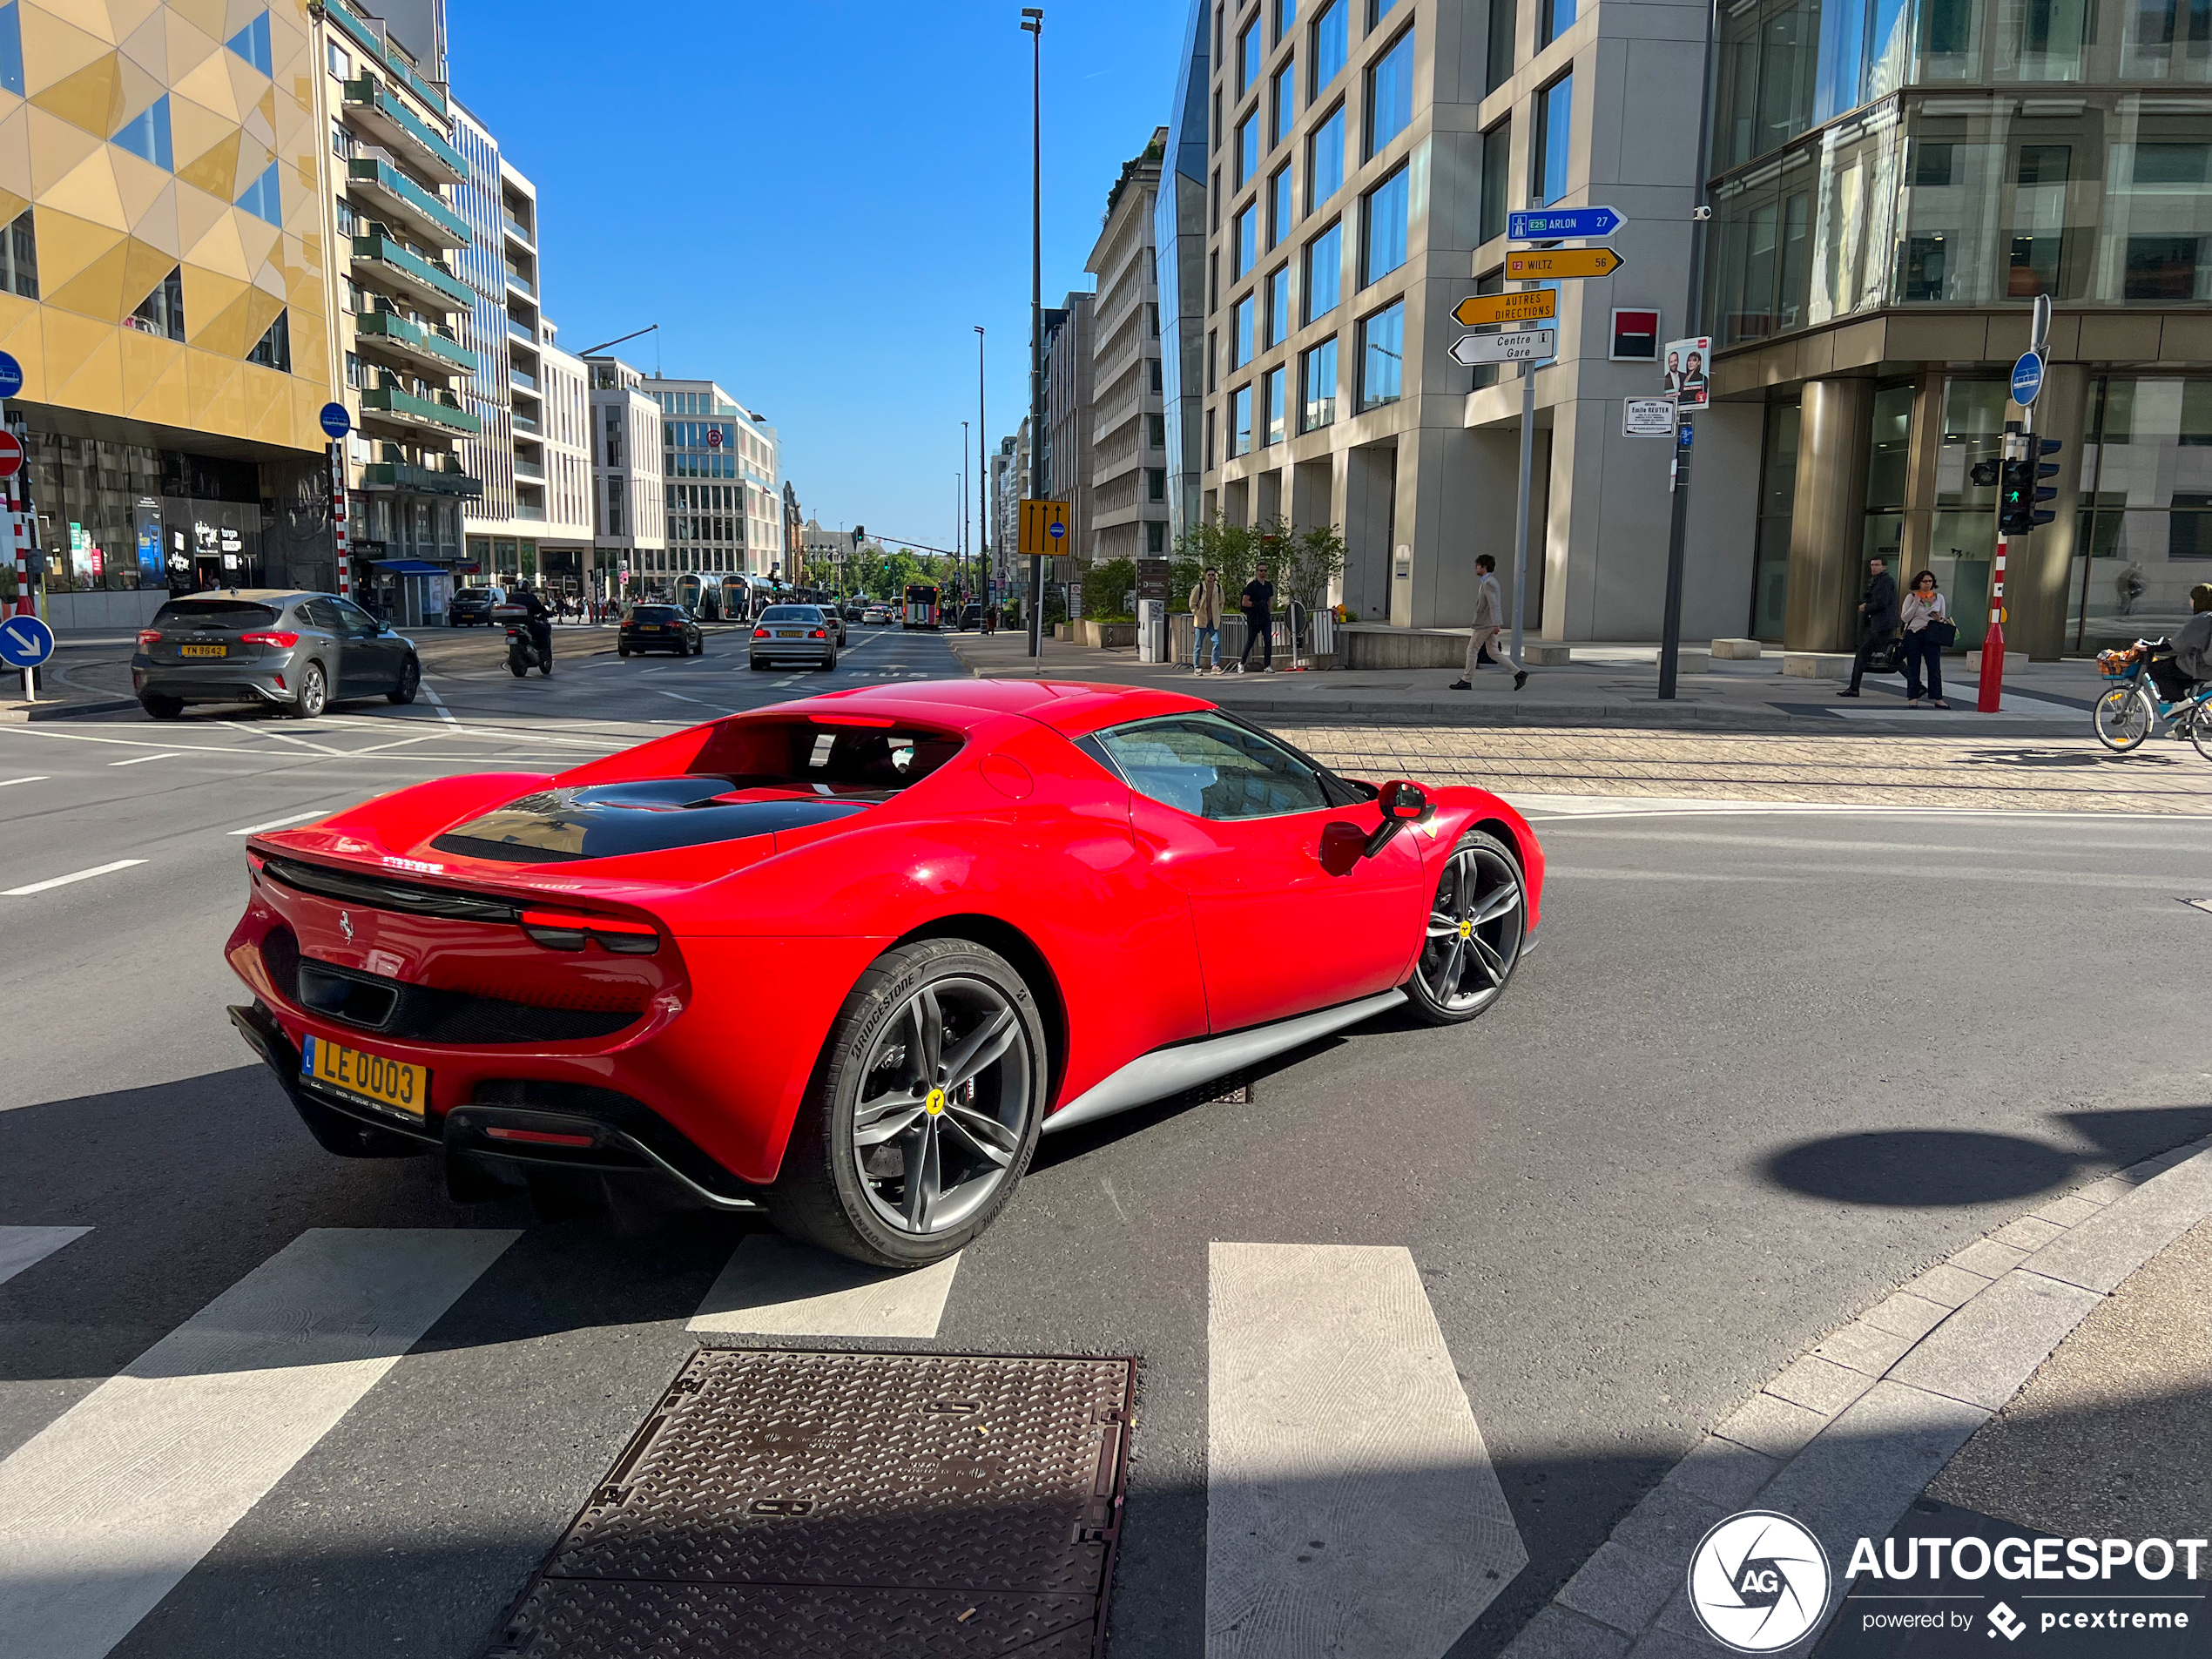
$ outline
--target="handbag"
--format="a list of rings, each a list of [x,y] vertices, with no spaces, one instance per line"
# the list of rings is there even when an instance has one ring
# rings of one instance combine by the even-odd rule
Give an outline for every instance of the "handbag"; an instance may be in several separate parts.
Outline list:
[[[1958,631],[1956,624],[1946,617],[1931,620],[1925,629],[1939,650],[1948,650],[1956,644]]]

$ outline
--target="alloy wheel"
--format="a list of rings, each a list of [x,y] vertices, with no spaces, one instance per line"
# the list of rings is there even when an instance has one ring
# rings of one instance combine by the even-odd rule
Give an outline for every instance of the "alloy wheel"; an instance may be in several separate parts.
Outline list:
[[[1426,940],[1416,969],[1430,997],[1440,1010],[1456,1015],[1477,1011],[1498,996],[1518,959],[1525,923],[1521,877],[1510,860],[1491,847],[1475,844],[1455,850],[1440,875],[1426,929]]]
[[[880,1219],[905,1234],[930,1235],[958,1228],[997,1191],[1025,1141],[1035,1103],[1031,1095],[1032,1065],[1024,1024],[1003,992],[981,979],[961,974],[921,986],[878,1032],[867,1056],[853,1114],[852,1149],[861,1188]]]

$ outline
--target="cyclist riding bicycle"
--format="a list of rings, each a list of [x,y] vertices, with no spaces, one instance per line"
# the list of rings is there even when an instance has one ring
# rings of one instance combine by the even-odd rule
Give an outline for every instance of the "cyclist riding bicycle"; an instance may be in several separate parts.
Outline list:
[[[2193,616],[2174,638],[2172,658],[2154,657],[2147,669],[2163,701],[2173,703],[2188,697],[2195,685],[2212,679],[2212,583],[2199,583],[2188,591]]]

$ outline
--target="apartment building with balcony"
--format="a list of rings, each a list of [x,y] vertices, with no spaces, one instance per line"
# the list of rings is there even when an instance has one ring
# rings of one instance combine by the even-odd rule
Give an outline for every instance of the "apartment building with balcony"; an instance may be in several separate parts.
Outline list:
[[[711,380],[648,378],[640,386],[662,410],[662,461],[668,537],[663,557],[645,567],[658,573],[784,574],[786,543],[777,431]]]
[[[1156,215],[1170,129],[1160,127],[1140,155],[1125,163],[1108,196],[1104,224],[1086,266],[1096,279],[1092,411],[1093,446],[1090,532],[1085,544],[1096,559],[1163,556],[1170,550],[1170,516]]]
[[[1015,590],[1013,583],[1017,556],[1018,502],[1028,491],[1026,475],[1017,463],[1018,436],[1005,436],[988,457],[990,521],[988,577],[994,595],[1001,601]]]
[[[1193,0],[1185,29],[1154,212],[1155,277],[1161,321],[1162,402],[1170,545],[1201,515],[1205,363],[1205,293],[1210,0]]]
[[[477,240],[455,198],[471,172],[455,140],[456,111],[448,93],[438,11],[409,7],[402,26],[347,0],[329,0],[317,10],[317,84],[329,135],[330,221],[335,233],[332,309],[354,435],[347,446],[351,543],[356,590],[410,625],[441,616],[464,556],[462,515],[484,485],[461,463],[460,445],[482,433],[482,419],[463,402],[461,383],[481,372],[478,354],[461,341],[475,295],[453,263]]]
[[[669,567],[661,404],[644,389],[646,377],[638,370],[610,354],[585,357],[590,406],[590,448],[593,476],[594,552],[586,585],[596,597],[611,598],[672,591],[673,572]]]
[[[1056,560],[1048,580],[1062,583],[1076,579],[1076,567],[1093,558],[1094,294],[1078,290],[1069,293],[1062,307],[1045,310],[1046,415],[1045,493],[1048,498],[1070,503],[1069,545],[1066,556]]]

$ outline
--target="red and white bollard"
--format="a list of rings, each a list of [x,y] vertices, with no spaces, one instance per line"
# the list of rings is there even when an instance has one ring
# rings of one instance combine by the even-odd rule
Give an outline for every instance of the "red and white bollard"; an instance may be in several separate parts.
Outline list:
[[[2002,623],[2005,611],[2004,601],[2007,540],[2000,535],[1995,543],[1990,618],[1982,649],[1978,707],[1980,712],[2000,712],[2001,702],[2005,644]]]

